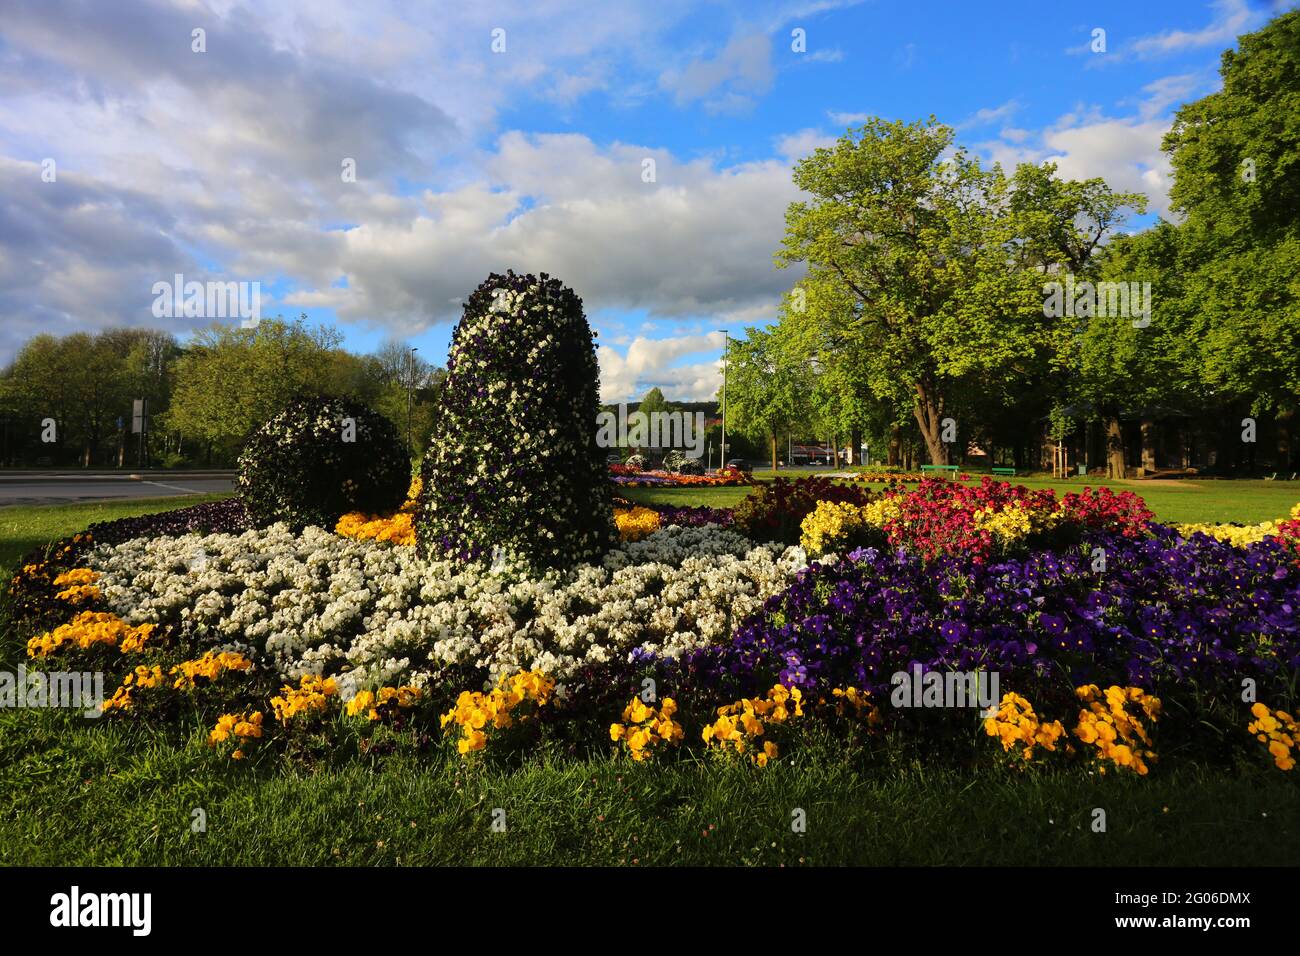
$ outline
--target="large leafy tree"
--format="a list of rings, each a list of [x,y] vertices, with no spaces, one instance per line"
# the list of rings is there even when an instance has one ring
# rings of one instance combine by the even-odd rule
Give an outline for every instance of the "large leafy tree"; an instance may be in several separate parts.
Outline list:
[[[932,462],[946,462],[945,419],[970,415],[982,383],[1012,382],[1030,376],[1060,350],[1064,334],[1058,321],[1043,316],[1043,274],[1087,262],[1104,235],[1120,221],[1129,197],[1115,196],[1101,182],[1060,183],[1051,167],[1022,169],[1011,179],[996,165],[989,170],[953,143],[952,130],[932,120],[909,124],[874,119],[797,164],[794,181],[811,198],[790,204],[778,266],[806,262],[809,273],[783,307],[783,316],[804,311],[822,343],[847,343],[861,361],[869,393],[912,415]]]
[[[340,378],[341,366],[333,360],[341,337],[336,329],[308,327],[302,319],[289,324],[281,320],[262,320],[254,330],[219,324],[198,331],[178,362],[174,392],[165,425],[205,444],[216,458],[231,460],[248,436],[298,394],[309,390],[338,395],[346,389]]]
[[[1280,15],[1260,31],[1240,37],[1237,49],[1224,52],[1221,63],[1222,89],[1180,108],[1163,145],[1173,168],[1172,207],[1185,218],[1178,228],[1182,257],[1183,290],[1193,317],[1190,333],[1201,345],[1203,383],[1208,391],[1257,412],[1273,410],[1289,416],[1295,410],[1300,392],[1300,201],[1300,11]]]

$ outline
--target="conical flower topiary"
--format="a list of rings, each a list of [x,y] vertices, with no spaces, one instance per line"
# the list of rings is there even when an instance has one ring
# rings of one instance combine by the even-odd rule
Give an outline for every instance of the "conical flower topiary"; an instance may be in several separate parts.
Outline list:
[[[493,274],[471,294],[451,340],[447,378],[441,390],[433,437],[423,465],[423,488],[416,526],[418,543],[427,557],[509,561],[532,569],[565,568],[600,557],[618,540],[606,456],[597,445],[598,371],[592,334],[579,297],[556,278]]]

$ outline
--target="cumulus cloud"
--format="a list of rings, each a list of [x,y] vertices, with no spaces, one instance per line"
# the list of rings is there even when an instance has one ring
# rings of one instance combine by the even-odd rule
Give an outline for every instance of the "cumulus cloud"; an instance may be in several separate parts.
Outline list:
[[[615,348],[601,346],[598,350],[601,378],[601,397],[603,402],[635,401],[652,387],[660,387],[668,400],[699,401],[712,399],[721,386],[720,365],[717,359],[680,365],[674,364],[686,356],[709,352],[720,352],[725,338],[720,331],[703,335],[650,339],[638,335],[621,355]]]
[[[1169,115],[1171,108],[1191,98],[1209,79],[1199,72],[1162,77],[1142,87],[1143,96],[1125,102],[1137,112],[1127,116],[1108,116],[1098,107],[1079,106],[1043,129],[1003,128],[998,138],[974,144],[974,148],[1009,171],[1019,162],[1056,162],[1059,176],[1075,179],[1101,177],[1115,190],[1138,192],[1148,197],[1150,211],[1171,219],[1168,191],[1172,183],[1172,168],[1160,145],[1172,122]]]
[[[701,56],[681,67],[665,71],[660,78],[661,86],[672,92],[680,105],[702,99],[706,108],[716,112],[736,112],[752,106],[755,96],[768,92],[773,84],[775,72],[772,62],[772,45],[770,37],[762,33],[734,37],[723,50],[714,57]]]
[[[833,146],[836,142],[836,138],[828,135],[819,130],[810,128],[779,137],[775,144],[778,155],[793,161],[809,156],[818,148],[825,148]]]
[[[1214,12],[1212,21],[1202,29],[1188,31],[1175,29],[1167,30],[1155,35],[1138,38],[1132,45],[1133,52],[1144,58],[1168,55],[1189,50],[1233,45],[1238,35],[1248,31],[1267,17],[1267,13],[1253,9],[1243,0],[1216,0],[1209,5]]]
[[[451,318],[449,300],[465,293],[465,278],[510,267],[558,275],[578,290],[591,308],[640,309],[654,316],[695,316],[775,303],[797,274],[780,274],[770,262],[782,234],[785,206],[797,196],[788,165],[774,160],[719,169],[704,160],[682,163],[666,152],[623,144],[602,150],[583,135],[527,135],[512,133],[503,137],[485,164],[493,181],[427,196],[409,220],[361,226],[341,232],[336,268],[347,277],[347,286],[318,292],[345,319],[368,318],[397,326]],[[656,159],[656,182],[642,181],[642,161]]]
[[[274,283],[283,293],[263,306],[335,308],[341,321],[380,325],[387,334],[409,334],[456,316],[456,302],[487,272],[512,267],[558,274],[585,295],[589,310],[636,307],[653,317],[768,311],[794,276],[777,277],[770,262],[793,193],[788,164],[777,160],[729,166],[684,160],[651,145],[597,144],[584,136],[496,134],[497,110],[528,95],[566,106],[617,83],[621,102],[653,94],[677,47],[663,38],[693,9],[688,0],[612,0],[595,8],[579,0],[552,0],[532,8],[501,0],[423,10],[398,0],[357,5],[341,0],[261,7],[234,0],[7,0],[0,70],[0,362],[36,328],[83,329],[151,321],[152,283],[174,275]],[[680,105],[738,109],[773,85],[769,37],[741,30],[718,51],[701,51],[666,80]],[[58,181],[41,183],[39,157],[58,161]],[[505,25],[508,53],[491,53],[491,29]],[[206,53],[192,51],[191,30],[206,30]],[[355,160],[356,182],[341,177],[343,160]],[[641,179],[647,157],[657,163],[655,182]]]

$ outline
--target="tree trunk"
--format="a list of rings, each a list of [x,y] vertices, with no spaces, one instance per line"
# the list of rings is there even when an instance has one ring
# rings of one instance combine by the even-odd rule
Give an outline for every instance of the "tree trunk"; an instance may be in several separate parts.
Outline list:
[[[1156,422],[1150,418],[1143,418],[1140,425],[1142,450],[1141,455],[1142,466],[1145,473],[1154,473],[1158,468],[1156,441]]]
[[[1294,422],[1294,412],[1290,409],[1279,411],[1276,416],[1276,444],[1277,460],[1280,467],[1286,470],[1293,470],[1295,458],[1292,440],[1292,429]]]
[[[929,389],[921,382],[916,387],[916,399],[913,410],[931,464],[947,464],[947,450],[941,439],[942,405],[941,401],[937,401]]]
[[[854,428],[850,430],[850,455],[851,463],[861,463],[861,456],[862,434],[860,428]]]
[[[901,455],[901,428],[897,425],[892,425],[890,431],[890,435],[887,458],[887,465],[892,467],[900,465]]]
[[[1103,420],[1105,431],[1107,459],[1107,478],[1125,478],[1125,451],[1122,430],[1117,414],[1111,413],[1103,413]]]
[[[778,470],[777,455],[777,437],[775,432],[773,432],[771,438],[771,449],[772,469],[774,472]]]

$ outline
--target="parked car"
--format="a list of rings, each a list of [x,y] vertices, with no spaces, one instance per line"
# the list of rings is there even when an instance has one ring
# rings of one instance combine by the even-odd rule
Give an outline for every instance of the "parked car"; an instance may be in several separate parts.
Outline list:
[[[612,453],[607,456],[607,464],[621,464],[623,460],[621,455]]]
[[[725,467],[729,468],[733,468],[747,474],[752,473],[752,465],[745,459],[736,458],[727,461]]]

